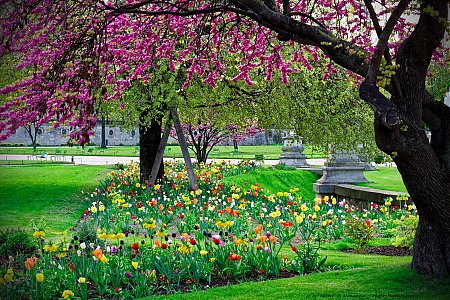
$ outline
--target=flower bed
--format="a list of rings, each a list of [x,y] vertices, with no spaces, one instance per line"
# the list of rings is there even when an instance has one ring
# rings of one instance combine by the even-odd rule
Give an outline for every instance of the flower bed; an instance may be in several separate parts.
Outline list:
[[[71,236],[57,243],[46,242],[43,225],[36,225],[34,234],[38,251],[14,255],[3,263],[0,285],[0,298],[30,298],[43,299],[59,297],[66,299],[76,297],[135,298],[213,285],[221,278],[227,278],[232,282],[260,278],[275,278],[289,274],[304,274],[322,269],[326,258],[318,254],[321,243],[351,235],[358,246],[364,247],[373,235],[386,235],[403,220],[416,213],[415,207],[392,208],[388,200],[384,206],[372,205],[370,210],[362,210],[333,198],[302,199],[296,188],[274,194],[267,194],[257,185],[236,186],[222,184],[223,177],[247,172],[257,167],[251,164],[230,165],[225,163],[197,166],[196,173],[199,183],[199,189],[195,191],[190,190],[186,172],[181,164],[172,163],[166,166],[165,180],[153,186],[139,183],[139,171],[137,165],[129,165],[124,171],[113,171],[96,191],[86,197],[89,204]]]

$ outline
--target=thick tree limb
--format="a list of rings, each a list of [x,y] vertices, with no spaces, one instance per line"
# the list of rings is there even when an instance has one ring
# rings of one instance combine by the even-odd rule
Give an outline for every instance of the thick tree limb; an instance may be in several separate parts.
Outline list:
[[[399,109],[401,115],[407,118],[418,126],[422,126],[422,102],[426,97],[425,84],[425,80],[432,57],[433,53],[440,43],[445,33],[445,26],[440,22],[438,18],[447,18],[448,10],[448,1],[438,0],[431,0],[427,1],[423,1],[421,14],[418,22],[410,36],[404,41],[397,52],[396,61],[399,68],[397,72],[397,76],[402,92],[403,97],[394,101]],[[429,8],[438,13],[438,17],[432,17],[429,13],[424,12],[425,8]]]
[[[375,83],[367,82],[368,81],[361,83],[359,90],[360,97],[367,102],[371,106],[373,110],[375,115],[375,119],[381,123],[385,127],[390,129],[399,124],[400,118],[397,110],[394,104],[385,97],[379,90]]]
[[[394,28],[402,14],[405,11],[411,0],[401,0],[390,16],[384,28],[379,36],[379,40],[376,47],[376,52],[372,59],[367,75],[366,80],[371,83],[376,83],[376,80],[379,69],[381,63],[381,59],[383,56],[387,47],[388,41],[391,34]]]
[[[365,77],[367,75],[368,67],[366,60],[371,54],[364,50],[349,42],[339,39],[330,32],[323,28],[302,23],[290,17],[269,9],[262,1],[256,0],[231,0],[231,2],[238,6],[247,8],[248,11],[253,11],[253,17],[251,13],[247,14],[260,24],[270,29],[284,37],[288,37],[293,40],[303,44],[317,46],[323,51],[337,64],[357,74]]]
[[[374,27],[378,37],[380,37],[382,33],[382,29],[378,21],[378,18],[376,13],[373,7],[372,2],[368,0],[364,0],[364,4],[365,3],[372,21],[372,23]],[[391,80],[393,88],[394,95],[397,99],[401,98],[401,90],[397,79],[395,75],[396,74],[392,75]],[[384,51],[384,56],[388,65],[393,65],[393,62],[391,56],[389,52],[389,49],[386,48]]]
[[[429,126],[431,133],[431,145],[439,160],[440,165],[441,165],[449,178],[450,178],[450,108],[443,103],[435,100],[430,94],[428,94],[423,104],[423,121]]]

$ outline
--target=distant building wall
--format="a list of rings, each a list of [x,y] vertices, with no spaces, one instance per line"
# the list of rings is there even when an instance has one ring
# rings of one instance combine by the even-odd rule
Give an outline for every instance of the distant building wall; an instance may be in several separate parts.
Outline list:
[[[55,129],[52,125],[45,124],[40,127],[37,137],[37,144],[44,146],[55,146],[66,145],[69,139],[70,127],[64,126]],[[134,129],[129,131],[124,129],[120,126],[111,124],[105,126],[107,146],[134,145],[138,145],[139,141],[139,129]],[[253,137],[247,138],[240,142],[239,145],[258,145],[282,143],[282,138],[285,134],[285,131],[275,130],[272,129],[260,132]],[[6,140],[0,142],[0,144],[8,144],[31,145],[31,140],[27,132],[24,127],[21,127],[12,135]],[[94,127],[94,131],[95,135],[91,137],[90,142],[98,146],[101,146],[101,126],[100,124]],[[170,137],[169,143],[176,143],[178,142]],[[222,144],[224,145],[233,145],[232,141]]]
[[[43,124],[38,131],[37,140],[37,144],[44,146],[53,146],[66,145],[69,139],[69,135],[70,131],[68,126],[63,126],[55,129],[51,124]],[[139,132],[137,128],[129,132],[123,129],[119,126],[112,125],[110,126],[106,125],[106,135],[107,145],[111,146],[128,145],[137,145],[139,142]],[[7,139],[0,142],[2,144],[12,144],[31,145],[31,140],[27,132],[24,127],[20,127],[16,132]],[[91,137],[90,141],[96,145],[101,145],[101,125],[99,125],[94,128],[95,135]]]

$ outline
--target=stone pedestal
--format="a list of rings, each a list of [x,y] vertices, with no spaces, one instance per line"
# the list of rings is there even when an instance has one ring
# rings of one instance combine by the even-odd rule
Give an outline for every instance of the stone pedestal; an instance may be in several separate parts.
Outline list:
[[[334,188],[336,184],[352,184],[362,182],[368,182],[364,175],[363,171],[365,170],[365,163],[361,162],[357,154],[346,151],[341,151],[341,152],[329,155],[327,162],[325,162],[323,169],[323,176],[312,186],[319,198],[323,195],[334,193]]]
[[[445,104],[450,107],[450,92],[449,90],[446,94],[446,96],[444,98],[444,104]]]
[[[280,156],[280,163],[288,166],[299,167],[307,167],[308,165],[306,162],[306,157],[303,153],[304,147],[303,147],[301,139],[292,134],[291,134],[283,138],[284,144],[282,148],[282,153]]]

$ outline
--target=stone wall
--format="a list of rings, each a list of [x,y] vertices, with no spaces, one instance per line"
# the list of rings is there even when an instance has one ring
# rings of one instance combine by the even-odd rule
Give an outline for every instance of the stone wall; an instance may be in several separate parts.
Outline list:
[[[69,139],[69,127],[64,126],[55,129],[50,124],[43,124],[38,132],[37,139],[37,144],[44,146],[55,146],[66,145]],[[118,126],[111,125],[111,126],[106,125],[106,135],[107,145],[111,146],[128,145],[137,145],[139,142],[139,134],[138,129],[132,130],[129,132]],[[24,127],[21,127],[12,135],[6,140],[0,142],[2,144],[8,144],[31,145],[31,140],[27,132]],[[95,135],[91,137],[91,143],[100,146],[101,144],[101,127],[99,124],[94,130]]]
[[[50,124],[43,124],[40,129],[37,136],[37,144],[44,146],[55,146],[66,145],[69,139],[69,127],[65,126],[54,129]],[[129,131],[123,129],[119,126],[111,125],[106,125],[106,134],[107,146],[134,145],[138,145],[139,141],[139,131],[136,129]],[[285,132],[274,130],[269,130],[257,133],[254,137],[248,138],[240,142],[239,145],[259,145],[280,143],[281,137]],[[12,135],[6,140],[0,142],[0,144],[17,144],[26,146],[31,145],[31,140],[27,132],[24,127],[21,127]],[[97,125],[94,130],[95,135],[91,137],[91,143],[100,146],[101,144],[101,125]],[[169,142],[172,143],[177,142],[170,137]],[[232,145],[232,143],[224,143],[224,145]]]

